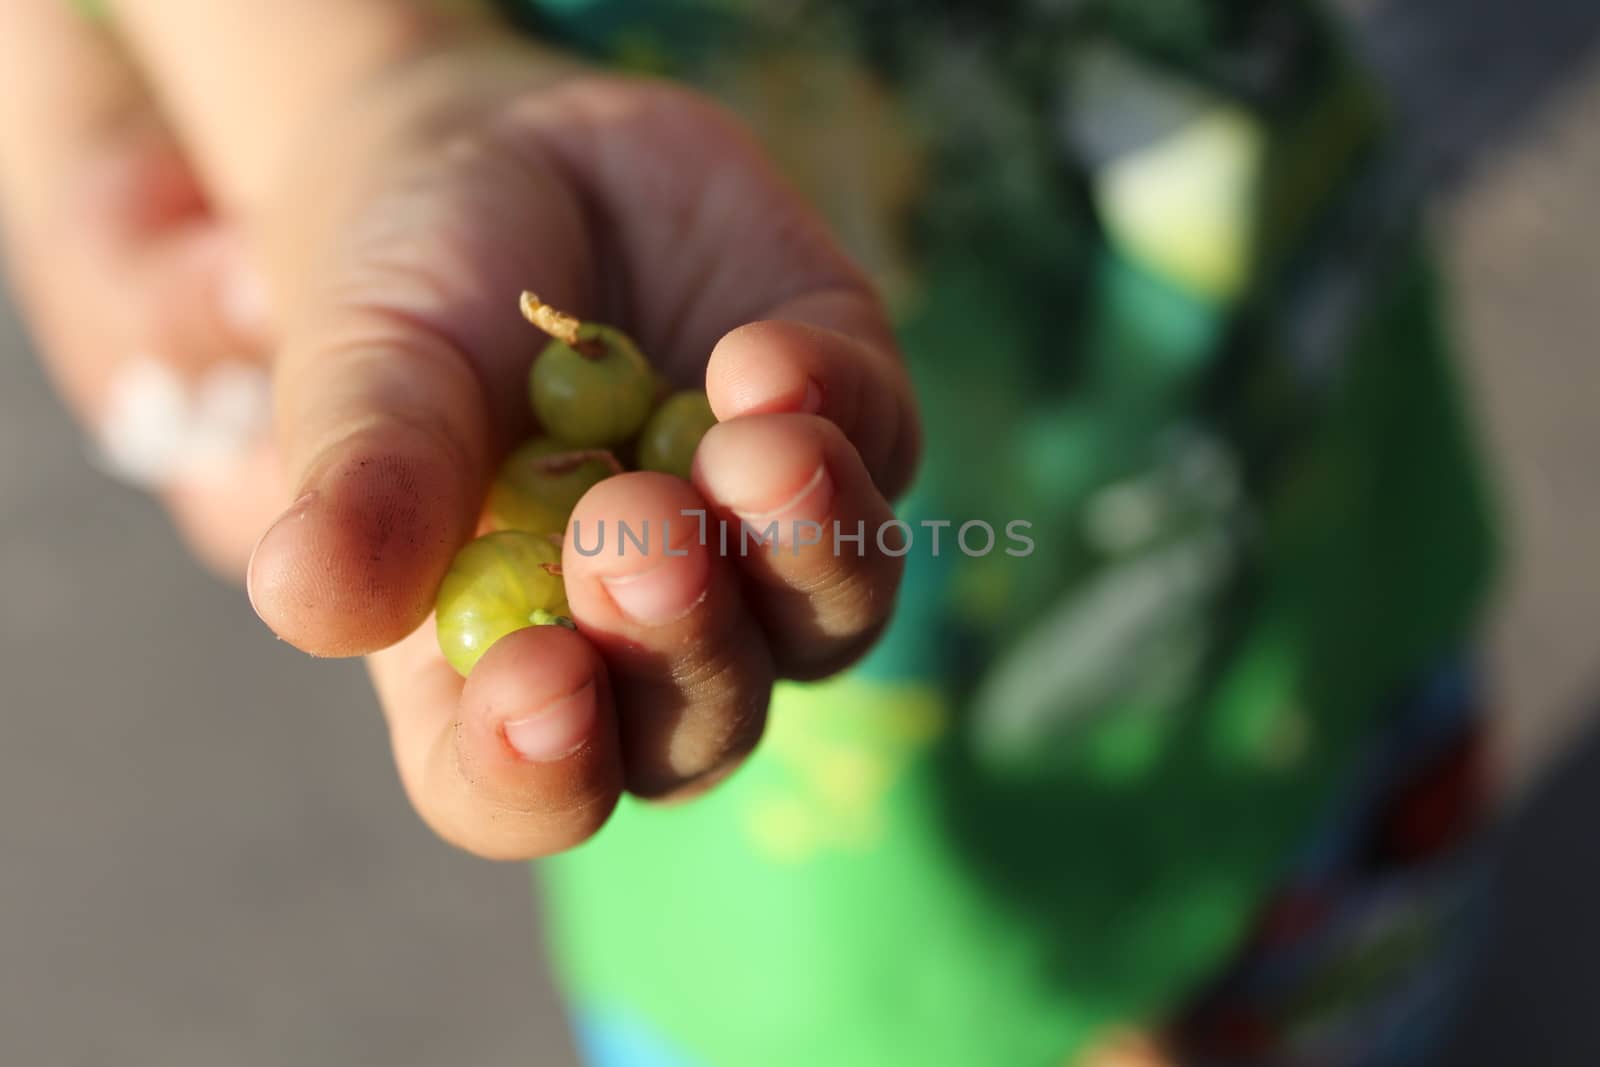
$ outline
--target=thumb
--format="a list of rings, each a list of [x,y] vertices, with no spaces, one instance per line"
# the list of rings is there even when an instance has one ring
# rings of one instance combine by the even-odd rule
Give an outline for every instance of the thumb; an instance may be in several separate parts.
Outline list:
[[[583,307],[584,242],[571,194],[542,171],[509,166],[467,132],[457,138],[362,151],[337,170],[370,178],[346,183],[331,207],[316,204],[321,182],[276,219],[277,278],[293,278],[286,338],[275,368],[276,419],[293,501],[260,541],[251,561],[247,586],[257,613],[283,638],[313,655],[362,655],[392,645],[424,622],[452,554],[473,534],[489,476],[500,453],[529,427],[524,376],[542,338],[519,318],[516,295],[535,285],[573,306]]]

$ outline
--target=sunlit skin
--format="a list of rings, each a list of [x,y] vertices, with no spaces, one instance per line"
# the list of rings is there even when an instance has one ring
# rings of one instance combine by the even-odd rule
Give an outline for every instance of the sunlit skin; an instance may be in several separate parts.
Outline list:
[[[577,450],[552,438],[540,437],[520,446],[502,465],[491,488],[486,511],[489,526],[495,530],[519,530],[537,534],[562,536],[575,506],[591,486],[623,470],[611,453],[599,450]]]
[[[276,424],[235,472],[163,491],[192,544],[249,590],[253,608],[282,639],[319,656],[366,655],[405,790],[430,828],[477,855],[522,859],[568,849],[599,829],[623,788],[654,798],[701,790],[751,749],[775,678],[820,678],[858,657],[884,625],[900,576],[897,560],[824,551],[727,557],[689,541],[685,556],[585,557],[568,544],[562,578],[578,631],[535,625],[501,638],[466,679],[443,657],[431,615],[453,556],[479,531],[490,486],[507,449],[545,432],[529,412],[530,359],[547,344],[516,313],[524,286],[598,321],[622,325],[670,381],[702,381],[719,420],[697,451],[691,481],[644,470],[607,478],[582,495],[571,521],[682,526],[684,510],[768,514],[811,485],[804,516],[822,523],[881,523],[912,475],[918,451],[917,409],[880,299],[809,207],[728,112],[680,85],[597,72],[512,32],[483,5],[404,0],[110,0],[109,26],[85,23],[64,0],[8,0],[0,8],[0,233],[20,306],[54,378],[93,433],[122,363],[140,354],[198,374],[223,358],[270,366]],[[654,379],[636,388],[634,436],[662,392]],[[550,725],[540,745],[509,726],[533,719]],[[292,86],[270,76],[293,67]]]
[[[564,622],[570,613],[560,573],[561,550],[551,538],[522,531],[501,531],[473,540],[456,555],[439,590],[436,618],[439,646],[448,661],[463,676],[469,675],[480,658],[500,639],[523,628]]]
[[[690,476],[694,454],[701,440],[717,420],[704,393],[697,390],[686,390],[669,396],[651,416],[641,432],[637,445],[637,461],[640,469],[668,473],[687,480]]]

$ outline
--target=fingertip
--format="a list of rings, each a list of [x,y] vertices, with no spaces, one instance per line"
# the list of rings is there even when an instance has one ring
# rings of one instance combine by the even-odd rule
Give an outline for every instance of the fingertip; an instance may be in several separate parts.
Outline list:
[[[903,560],[884,546],[883,536],[894,514],[851,445],[833,423],[811,415],[762,415],[717,424],[702,440],[694,472],[695,484],[720,514],[730,514],[765,543],[765,550],[741,555],[739,563],[748,579],[749,605],[770,638],[774,662],[785,677],[806,680],[829,676],[861,656],[885,627],[903,571]]]
[[[605,659],[623,713],[618,720],[627,791],[646,798],[668,797],[706,784],[741,761],[761,736],[774,671],[764,635],[744,609],[737,571],[707,529],[707,503],[688,483],[672,476],[640,472],[612,478],[591,489],[576,510],[563,553],[568,597],[581,632]],[[596,525],[603,516],[607,523],[603,537]],[[622,531],[631,529],[645,548]]]
[[[588,643],[579,635],[559,625],[518,630],[499,641],[485,654],[464,684],[460,717],[480,735],[485,748],[496,753],[498,761],[512,767],[522,764],[549,764],[559,762],[595,741],[602,725],[603,667]]]
[[[456,548],[471,536],[476,515],[460,482],[458,467],[436,456],[411,454],[373,440],[326,465],[307,482],[311,486],[267,529],[252,554],[246,577],[251,603],[264,622],[284,640],[313,655],[331,657],[362,655],[388,647],[414,631],[432,609],[437,588]]]
[[[460,776],[465,791],[477,798],[468,805],[474,815],[460,823],[471,828],[463,847],[488,858],[523,859],[552,854],[580,845],[599,831],[613,811],[624,785],[609,682],[599,654],[579,635],[561,627],[547,626],[518,631],[497,642],[477,665],[463,688],[448,771]]]
[[[891,498],[903,491],[914,471],[920,449],[920,428],[909,378],[900,364],[883,347],[894,342],[861,340],[873,334],[867,326],[854,334],[803,321],[768,320],[745,325],[728,333],[714,349],[707,368],[706,389],[714,414],[724,423],[745,416],[785,414],[819,414],[840,428],[859,453],[878,486]]]
[[[693,485],[709,500],[748,521],[815,517],[787,515],[794,505],[808,502],[803,498],[828,496],[816,482],[832,483],[831,459],[848,453],[850,445],[836,425],[820,417],[796,414],[762,414],[718,423],[707,432],[698,449],[692,474]],[[808,501],[825,508],[829,500]]]
[[[849,339],[830,330],[799,323],[764,320],[739,327],[723,337],[713,349],[706,369],[706,391],[714,413],[720,421],[753,414],[793,412],[814,414],[822,410],[826,392],[836,390],[841,383],[828,381],[828,360],[818,353],[854,344]]]

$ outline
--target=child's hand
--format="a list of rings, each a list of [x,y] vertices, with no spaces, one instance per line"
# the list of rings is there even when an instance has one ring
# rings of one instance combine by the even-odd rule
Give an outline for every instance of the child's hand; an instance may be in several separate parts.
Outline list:
[[[756,551],[743,560],[694,543],[693,509],[877,528],[909,473],[916,438],[908,393],[881,310],[867,286],[741,133],[699,99],[668,87],[580,77],[549,88],[497,85],[477,99],[481,59],[434,71],[439,98],[394,122],[387,99],[332,140],[312,186],[291,194],[276,227],[286,278],[303,278],[277,368],[279,417],[296,503],[255,550],[250,586],[257,609],[278,633],[310,652],[347,655],[401,643],[371,660],[411,796],[441,833],[478,851],[511,857],[547,852],[581,841],[603,821],[621,781],[645,796],[670,796],[725,772],[757,742],[774,677],[826,675],[856,655],[886,619],[900,571],[892,558],[821,544],[792,555]],[[623,324],[682,383],[705,381],[722,424],[703,443],[694,486],[661,475],[627,474],[591,491],[574,516],[594,541],[601,521],[612,527],[612,549],[588,559],[567,545],[565,582],[582,636],[551,627],[513,635],[488,654],[465,687],[439,655],[426,619],[441,573],[474,526],[496,455],[526,433],[525,367],[545,340],[520,321],[515,298],[524,285],[589,316]],[[657,532],[649,555],[615,553],[617,520]],[[671,528],[687,556],[663,557],[659,531]],[[500,736],[503,731],[537,760],[520,760]]]
[[[681,796],[724,775],[758,740],[773,679],[828,675],[859,654],[886,621],[899,577],[898,563],[875,549],[873,534],[909,477],[918,445],[915,410],[884,314],[870,288],[742,131],[700,98],[672,87],[566,72],[486,33],[399,63],[328,101],[268,183],[228,163],[240,131],[208,135],[204,117],[190,125],[192,149],[239,209],[269,274],[280,339],[273,362],[279,443],[290,505],[256,546],[248,582],[257,611],[280,636],[317,655],[368,654],[405,785],[425,819],[446,838],[483,855],[521,858],[569,848],[599,828],[623,786],[648,797]],[[428,618],[441,574],[474,527],[497,456],[528,434],[525,370],[545,339],[519,319],[516,296],[524,287],[587,316],[621,325],[681,385],[704,381],[721,423],[704,440],[692,486],[663,475],[631,474],[602,483],[578,507],[587,543],[603,519],[614,535],[598,557],[565,551],[565,580],[580,634],[545,626],[497,644],[464,684],[439,655]],[[815,520],[825,531],[819,545],[723,556],[684,510],[760,520]],[[651,529],[649,554],[615,552],[617,521]],[[834,521],[849,535],[864,521],[867,552],[831,543]],[[680,555],[665,556],[659,534],[669,524]]]

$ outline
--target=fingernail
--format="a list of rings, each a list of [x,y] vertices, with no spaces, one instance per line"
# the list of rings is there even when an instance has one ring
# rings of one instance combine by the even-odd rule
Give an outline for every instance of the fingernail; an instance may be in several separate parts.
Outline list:
[[[279,529],[289,523],[302,517],[317,497],[315,490],[303,494],[292,503],[268,528],[258,540],[251,554],[245,578],[247,596],[252,607],[259,616],[261,612],[257,600],[254,585],[257,560],[261,554],[262,549]]]
[[[530,762],[541,763],[557,761],[573,754],[590,739],[597,716],[595,686],[592,680],[577,691],[555,701],[531,716],[506,723],[502,728],[507,742],[517,753]]]
[[[788,499],[775,507],[762,510],[734,507],[734,511],[741,521],[758,533],[775,525],[778,544],[787,544],[796,539],[796,528],[807,523],[823,523],[828,517],[834,494],[834,486],[825,464],[818,466],[806,483]]]
[[[647,626],[660,626],[680,619],[705,598],[710,560],[703,550],[689,549],[685,555],[665,557],[654,561],[643,570],[633,574],[601,577],[601,583],[617,608],[636,623]]]

